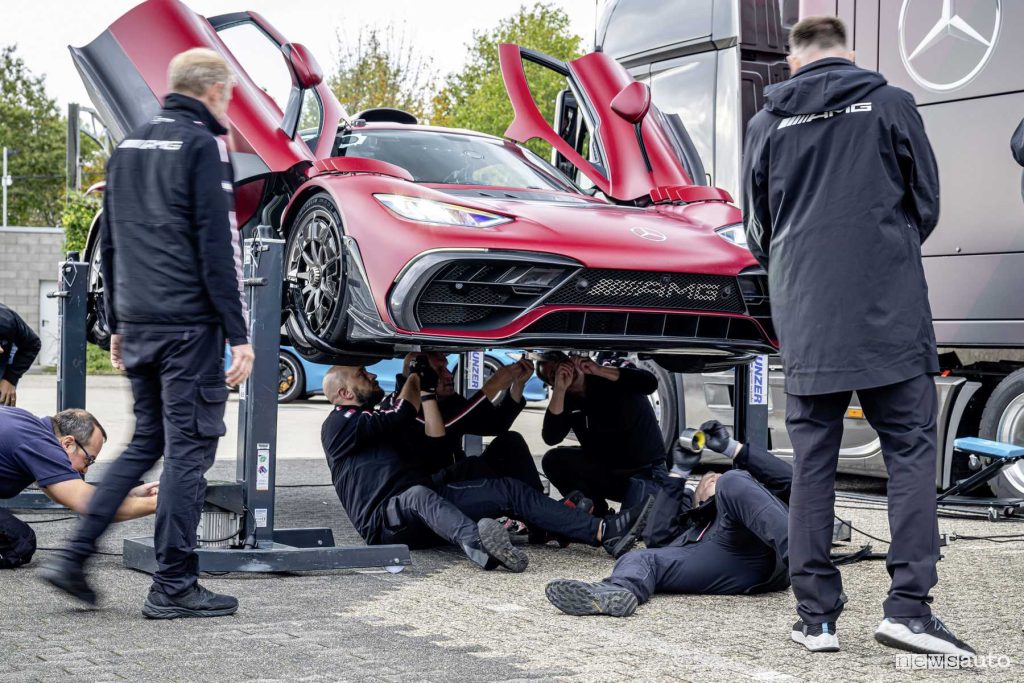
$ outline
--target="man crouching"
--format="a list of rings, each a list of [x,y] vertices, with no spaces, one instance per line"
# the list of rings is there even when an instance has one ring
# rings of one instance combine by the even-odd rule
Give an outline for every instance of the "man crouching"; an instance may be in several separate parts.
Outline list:
[[[602,520],[576,509],[568,508],[518,480],[507,478],[484,479],[440,484],[430,468],[432,442],[444,447],[444,422],[436,403],[437,374],[425,359],[415,365],[391,411],[373,408],[385,396],[374,376],[362,367],[334,366],[324,377],[324,393],[335,408],[324,422],[321,438],[338,496],[354,526],[368,544],[405,544],[413,548],[425,548],[450,543],[462,549],[470,560],[487,570],[502,566],[515,573],[527,569],[528,556],[513,546],[505,529],[493,518],[507,515],[578,542],[602,546],[615,558],[630,549],[642,531],[652,501]],[[425,429],[428,444],[419,453],[408,447],[408,432]],[[422,406],[424,425],[415,419]]]

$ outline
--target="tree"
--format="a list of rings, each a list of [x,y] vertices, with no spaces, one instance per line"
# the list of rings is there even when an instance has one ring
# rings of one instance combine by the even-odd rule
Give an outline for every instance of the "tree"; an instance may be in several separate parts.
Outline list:
[[[502,20],[495,29],[484,32],[474,32],[472,43],[468,46],[469,56],[463,70],[449,75],[433,103],[434,121],[437,125],[465,128],[501,136],[512,120],[513,112],[500,72],[498,46],[502,43],[515,43],[522,47],[534,49],[560,59],[570,60],[580,56],[583,39],[571,32],[569,16],[561,9],[538,1],[530,9],[524,6],[514,15]],[[541,111],[549,121],[553,120],[555,99],[565,85],[564,77],[531,63],[525,63],[525,71],[533,96]],[[537,139],[527,145],[542,156],[546,156],[549,147]]]
[[[17,153],[9,158],[9,173],[13,178],[13,184],[8,190],[8,224],[13,225],[55,225],[61,210],[61,198],[65,181],[65,125],[54,100],[47,96],[43,77],[34,76],[17,54],[15,45],[0,47],[0,147],[6,146]]]
[[[351,116],[373,107],[393,107],[407,111],[422,119],[429,113],[429,94],[434,89],[436,76],[431,59],[416,51],[403,35],[397,35],[393,25],[382,29],[378,27],[361,28],[354,44],[346,40],[339,31],[337,39],[341,48],[334,73],[329,80],[330,88]]]

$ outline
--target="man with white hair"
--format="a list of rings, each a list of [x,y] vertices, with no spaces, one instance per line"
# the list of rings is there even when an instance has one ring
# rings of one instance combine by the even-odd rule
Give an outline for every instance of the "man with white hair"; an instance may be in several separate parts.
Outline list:
[[[233,214],[232,171],[225,144],[226,116],[234,81],[225,59],[210,49],[191,49],[176,56],[169,65],[169,93],[162,110],[123,139],[108,163],[103,215],[100,225],[101,266],[113,366],[126,371],[132,385],[136,426],[132,441],[104,477],[67,549],[43,567],[42,578],[82,601],[94,604],[97,596],[87,582],[84,565],[121,504],[140,476],[164,456],[155,527],[156,573],[142,612],[148,618],[209,617],[235,613],[238,600],[198,586],[197,531],[206,485],[203,475],[213,464],[219,437],[225,434],[226,383],[238,385],[248,377],[253,359],[243,310],[239,237]],[[225,375],[222,358],[225,339],[232,349],[232,364]]]

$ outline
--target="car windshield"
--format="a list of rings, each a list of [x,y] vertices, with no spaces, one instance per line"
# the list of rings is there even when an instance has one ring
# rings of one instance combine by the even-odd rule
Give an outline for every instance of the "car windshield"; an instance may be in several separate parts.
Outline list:
[[[346,130],[338,139],[335,155],[368,158],[390,163],[406,169],[417,182],[544,190],[579,193],[579,189],[566,177],[530,152],[499,140],[472,135],[412,130],[378,129]]]

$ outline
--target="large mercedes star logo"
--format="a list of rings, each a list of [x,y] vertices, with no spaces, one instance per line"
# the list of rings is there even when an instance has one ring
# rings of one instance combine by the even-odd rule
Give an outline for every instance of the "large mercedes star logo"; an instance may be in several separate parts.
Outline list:
[[[630,232],[635,235],[643,239],[656,242],[662,242],[667,239],[666,235],[659,231],[638,226],[631,228]]]
[[[903,0],[899,16],[898,39],[900,55],[906,69],[915,82],[927,89],[940,92],[954,90],[968,83],[983,69],[990,57],[997,42],[1001,21],[1001,0]]]

